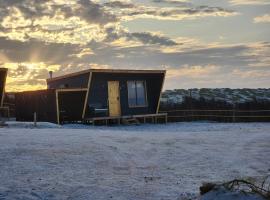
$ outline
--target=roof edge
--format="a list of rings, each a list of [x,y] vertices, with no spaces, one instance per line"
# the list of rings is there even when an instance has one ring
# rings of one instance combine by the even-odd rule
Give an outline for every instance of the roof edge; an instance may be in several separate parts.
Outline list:
[[[166,73],[166,70],[140,70],[122,69],[86,69],[88,70],[84,70],[76,72],[75,72],[68,74],[46,79],[47,83],[53,81],[62,79],[71,77],[76,76],[83,74],[92,72],[105,73]]]

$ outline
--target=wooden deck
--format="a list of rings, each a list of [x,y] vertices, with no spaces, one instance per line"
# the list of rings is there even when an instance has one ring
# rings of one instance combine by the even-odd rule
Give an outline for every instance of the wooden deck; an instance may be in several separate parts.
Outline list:
[[[137,122],[142,123],[163,123],[167,123],[167,113],[159,113],[157,114],[151,114],[133,115],[126,116],[112,117],[109,116],[105,117],[101,117],[87,118],[83,120],[85,124],[101,125],[105,125],[118,124],[116,125],[124,124],[128,125],[127,122],[130,119],[135,119]]]

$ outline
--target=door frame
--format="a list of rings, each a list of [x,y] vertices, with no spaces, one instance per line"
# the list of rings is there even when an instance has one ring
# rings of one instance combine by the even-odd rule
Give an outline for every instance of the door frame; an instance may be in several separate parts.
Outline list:
[[[60,121],[60,112],[59,97],[59,93],[70,92],[76,92],[85,91],[87,93],[88,88],[79,88],[81,89],[75,88],[68,88],[64,89],[57,89],[55,90],[56,102],[56,112],[57,122],[58,124],[62,123]],[[87,97],[88,96],[84,97],[87,98]]]
[[[117,81],[112,80],[114,81],[107,81],[108,95],[108,112],[109,110],[108,115],[111,117],[120,117],[122,112],[121,111],[121,102],[120,98],[121,100],[120,95],[120,81],[115,80]],[[117,88],[118,92],[118,99],[119,97],[118,101],[118,105],[119,115],[117,116],[112,116],[110,112],[110,101],[109,86],[109,82],[117,82],[118,84],[118,90]]]

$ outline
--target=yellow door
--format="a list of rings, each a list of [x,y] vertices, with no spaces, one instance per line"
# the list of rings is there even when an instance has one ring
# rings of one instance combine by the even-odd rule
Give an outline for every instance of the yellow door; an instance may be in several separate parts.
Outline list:
[[[109,116],[120,116],[121,114],[120,103],[119,86],[119,81],[108,81],[108,94],[109,112]]]

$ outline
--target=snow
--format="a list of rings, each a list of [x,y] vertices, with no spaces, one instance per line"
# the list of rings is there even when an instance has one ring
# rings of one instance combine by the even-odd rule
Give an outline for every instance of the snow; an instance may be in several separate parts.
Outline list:
[[[268,158],[270,154],[270,123],[174,123],[163,125],[119,126],[111,127],[98,127],[79,125],[70,125],[60,126],[47,123],[38,123],[38,128],[33,127],[32,123],[25,123],[9,122],[9,127],[0,129],[0,199],[115,199],[119,200],[126,199],[158,199],[173,200],[196,196],[202,183],[227,181],[237,178],[250,177],[260,179],[270,174],[270,162]]]
[[[40,128],[38,129],[43,128],[61,128],[61,126],[59,125],[47,122],[37,122],[37,126],[35,127],[33,122],[28,122],[12,121],[6,121],[8,122],[4,122],[9,126],[7,127],[14,128]]]
[[[200,89],[194,88],[195,89],[190,89],[186,90],[182,89],[168,90],[162,93],[161,103],[166,104],[182,104],[185,100],[186,97],[191,97],[194,99],[198,100],[202,98],[206,100],[213,100],[223,102],[225,102],[229,104],[240,103],[252,102],[256,99],[258,101],[265,101],[269,102],[270,100],[270,89],[240,89],[218,88],[204,88]]]
[[[228,191],[227,189],[223,188],[218,188],[209,192],[204,195],[203,196],[200,200],[263,200],[263,197],[259,196],[260,195],[246,193],[238,191]]]

